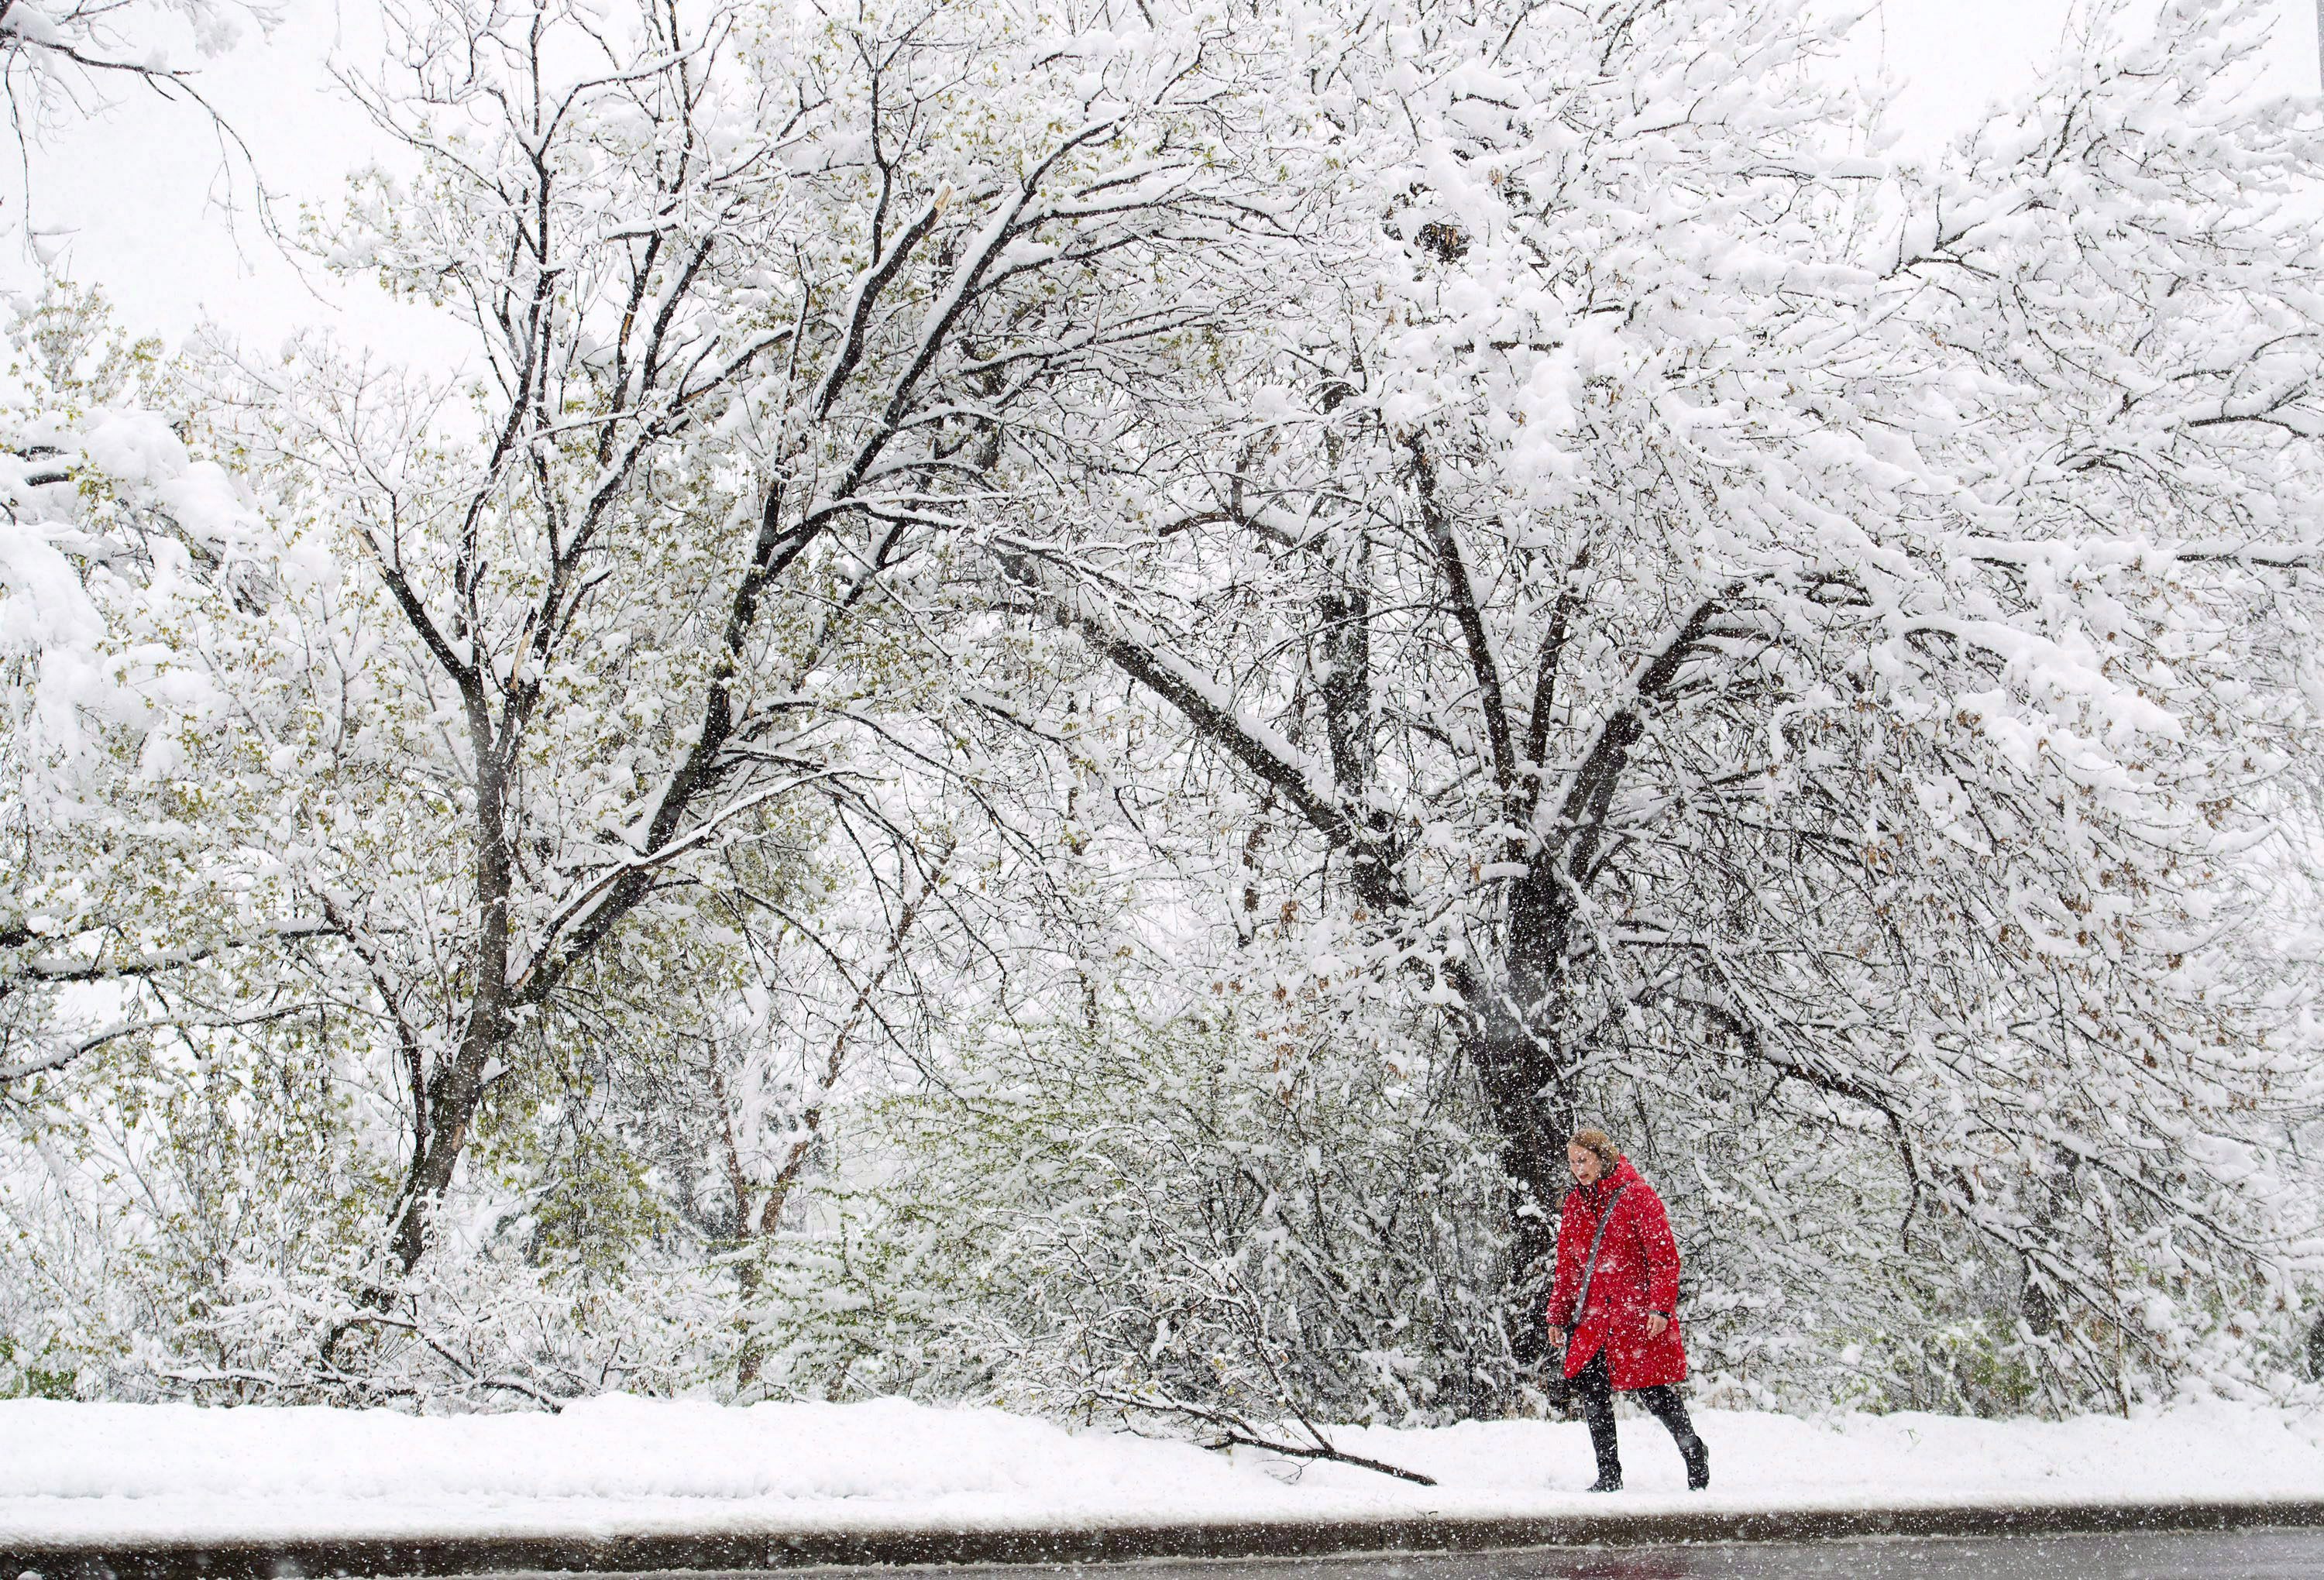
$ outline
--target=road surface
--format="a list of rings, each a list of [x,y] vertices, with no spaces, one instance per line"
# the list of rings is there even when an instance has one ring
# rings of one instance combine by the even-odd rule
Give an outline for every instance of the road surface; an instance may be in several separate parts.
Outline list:
[[[2318,1580],[2324,1575],[2324,1529],[2083,1533],[2016,1537],[1840,1539],[1818,1541],[1709,1544],[1695,1547],[1525,1550],[1314,1559],[1139,1563],[1124,1566],[1011,1566],[945,1571],[961,1580],[1033,1580],[1034,1575],[1072,1575],[1092,1580],[1820,1580],[1823,1577],[1860,1577],[1864,1580]]]
[[[174,1544],[0,1550],[0,1580],[37,1573],[44,1580],[299,1580],[299,1576],[512,1576],[765,1580],[770,1569],[828,1580],[899,1567],[930,1580],[2324,1580],[2324,1502],[2268,1505],[1858,1511],[1845,1520],[1828,1511],[1479,1522],[1004,1530],[957,1529],[528,1537]],[[1324,1553],[1349,1548],[1348,1556],[1233,1557],[1238,1554]]]

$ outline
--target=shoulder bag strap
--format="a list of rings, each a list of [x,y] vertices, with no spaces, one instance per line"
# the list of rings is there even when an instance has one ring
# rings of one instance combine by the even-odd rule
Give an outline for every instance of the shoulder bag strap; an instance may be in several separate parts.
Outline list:
[[[1619,1198],[1627,1189],[1625,1185],[1615,1188],[1597,1224],[1574,1307],[1573,1318],[1568,1331],[1577,1330],[1584,1316],[1589,1291],[1605,1234]]]

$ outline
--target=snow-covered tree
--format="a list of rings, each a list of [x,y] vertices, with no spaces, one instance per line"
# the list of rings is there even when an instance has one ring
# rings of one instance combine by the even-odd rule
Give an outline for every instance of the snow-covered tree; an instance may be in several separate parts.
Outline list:
[[[754,893],[823,815],[906,852],[935,836],[889,813],[865,742],[910,754],[945,656],[937,623],[947,541],[1007,507],[994,436],[1016,423],[1088,442],[1055,400],[1071,378],[1106,378],[1209,311],[1199,290],[1170,294],[1172,239],[1217,224],[1199,105],[1217,86],[1197,32],[1135,50],[1028,14],[911,5],[841,23],[809,13],[639,13],[613,26],[577,10],[450,4],[417,12],[392,72],[350,87],[421,165],[412,184],[376,176],[320,243],[338,267],[377,271],[390,289],[443,304],[473,331],[478,364],[466,382],[430,388],[333,365],[251,372],[263,415],[244,430],[257,462],[279,473],[346,581],[324,648],[372,706],[315,712],[290,756],[336,767],[285,822],[283,865],[368,978],[370,1006],[390,1034],[414,1134],[392,1239],[395,1268],[415,1268],[484,1101],[601,987],[615,950],[647,985],[680,968],[714,986]]]
[[[1339,153],[1344,184],[1309,201],[1306,282],[1220,358],[1214,419],[1151,445],[1136,473],[1092,483],[1044,557],[1007,561],[1013,583],[1245,773],[1269,816],[1297,831],[1328,917],[1314,947],[1412,980],[1450,1015],[1505,1135],[1521,1263],[1546,1253],[1566,1125],[1601,1114],[1667,1171],[1760,1171],[1778,1193],[1800,1153],[1869,1148],[1890,1160],[1867,1208],[1907,1260],[1957,1257],[1961,1225],[2020,1288],[2023,1349],[2061,1396],[2107,1397],[2131,1363],[2166,1370],[2188,1323],[2285,1296],[2280,1121],[2317,1098],[2292,1002],[2240,990],[2217,946],[2253,916],[2236,857],[2267,833],[2268,785],[2312,739],[2319,336],[2316,244],[2287,188],[2316,175],[2315,113],[2247,92],[2259,19],[2238,5],[2174,4],[2144,39],[2097,21],[2046,85],[1927,165],[1887,159],[1816,67],[1828,39],[1798,5],[1623,4],[1381,10],[1311,49],[1307,124]],[[1740,1248],[1771,1288],[1801,1259],[1781,1209]]]

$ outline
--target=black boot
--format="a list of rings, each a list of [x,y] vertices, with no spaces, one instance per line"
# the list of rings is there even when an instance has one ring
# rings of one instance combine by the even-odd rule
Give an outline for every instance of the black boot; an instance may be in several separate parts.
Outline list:
[[[1622,1490],[1623,1478],[1610,1408],[1601,1423],[1594,1415],[1591,1421],[1592,1444],[1598,1472],[1597,1479],[1588,1490],[1596,1493]]]
[[[1694,1430],[1683,1403],[1673,1385],[1655,1385],[1638,1391],[1636,1397],[1665,1427],[1681,1453],[1687,1473],[1687,1484],[1692,1491],[1708,1488],[1708,1448]]]
[[[1687,1474],[1687,1484],[1690,1490],[1705,1490],[1709,1484],[1707,1446],[1699,1436],[1692,1436],[1680,1446]]]

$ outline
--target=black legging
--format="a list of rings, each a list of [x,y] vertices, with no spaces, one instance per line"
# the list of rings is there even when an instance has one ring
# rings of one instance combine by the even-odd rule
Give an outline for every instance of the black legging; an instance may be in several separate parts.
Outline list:
[[[1619,1483],[1621,1476],[1611,1385],[1602,1346],[1572,1379],[1582,1391],[1584,1410],[1601,1482]],[[1692,1447],[1697,1441],[1686,1409],[1675,1388],[1668,1383],[1626,1391],[1665,1427],[1684,1456],[1692,1461]]]

